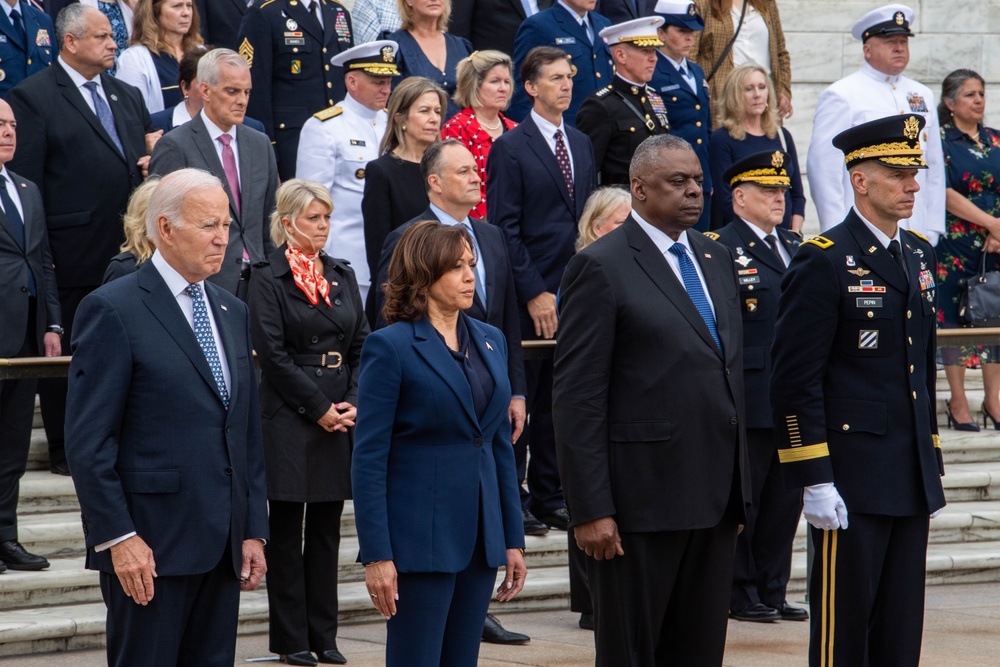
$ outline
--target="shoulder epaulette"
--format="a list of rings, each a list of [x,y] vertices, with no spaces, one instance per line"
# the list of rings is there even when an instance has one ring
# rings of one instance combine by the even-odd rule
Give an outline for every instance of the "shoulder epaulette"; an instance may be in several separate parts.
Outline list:
[[[605,87],[596,91],[595,95],[599,98],[602,98],[611,92],[613,86],[609,85]]]
[[[258,8],[262,8],[268,5],[273,3],[275,0],[266,0],[260,4],[259,3]]]
[[[717,233],[712,231],[704,231],[703,235],[714,241],[717,241],[720,237],[721,236]]]
[[[312,115],[321,121],[325,121],[340,115],[343,113],[343,108],[339,106],[331,106]]]
[[[818,235],[803,241],[803,245],[807,244],[811,244],[816,246],[822,249],[827,249],[835,244],[833,241],[823,236]]]
[[[930,243],[929,239],[926,236],[919,232],[909,229],[905,230],[919,238],[925,242]]]

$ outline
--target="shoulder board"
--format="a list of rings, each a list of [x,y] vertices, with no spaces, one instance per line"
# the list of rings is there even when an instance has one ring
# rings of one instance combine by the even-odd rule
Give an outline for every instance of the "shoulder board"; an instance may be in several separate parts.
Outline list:
[[[343,113],[343,109],[338,106],[332,106],[312,115],[321,121],[325,121],[340,115]]]
[[[803,245],[807,244],[811,244],[816,246],[822,249],[826,249],[833,246],[834,242],[823,236],[818,235],[803,241]]]
[[[602,98],[611,92],[612,86],[609,85],[596,91],[595,95],[599,98]]]
[[[907,229],[905,230],[907,231],[925,242],[930,243],[929,239],[924,235],[923,234],[913,230]]]
[[[714,241],[717,241],[720,237],[721,236],[717,233],[712,231],[704,231],[703,235]]]
[[[265,0],[265,1],[259,4],[258,7],[261,8],[273,3],[276,0]]]

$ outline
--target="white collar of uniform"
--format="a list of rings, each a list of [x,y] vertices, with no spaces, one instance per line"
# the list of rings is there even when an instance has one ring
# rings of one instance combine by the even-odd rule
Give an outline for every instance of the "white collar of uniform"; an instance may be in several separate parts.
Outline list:
[[[67,63],[60,55],[57,59],[58,62],[68,74],[76,87],[82,88],[84,84],[90,81],[97,83],[99,89],[103,92],[103,87],[101,81],[100,74],[89,80]]]
[[[750,228],[760,240],[766,242],[767,232],[760,227],[740,216],[739,219],[746,224],[746,226]],[[770,233],[776,238],[778,238],[777,227]]]
[[[557,126],[544,118],[532,109],[530,115],[543,135],[547,137],[554,137],[554,135],[557,130],[561,130],[564,136],[568,142],[568,140],[565,123],[562,117],[560,117],[560,124]]]
[[[881,83],[888,83],[893,85],[898,84],[903,75],[892,76],[878,70],[877,70],[866,61],[862,63],[861,70],[864,73],[870,78]]]
[[[235,125],[230,127],[229,131],[224,131],[211,121],[203,109],[199,113],[209,133],[210,137],[213,142],[217,141],[222,134],[228,134],[232,139],[232,141],[236,141],[236,129]]]
[[[581,25],[583,25],[586,19],[589,12],[585,12],[583,16],[580,16],[577,11],[568,6],[563,0],[558,0],[558,4],[568,11],[573,18]]]
[[[615,75],[616,76],[627,84],[644,90],[647,84],[635,82],[623,76],[620,72],[616,72]]]
[[[191,284],[171,266],[158,250],[156,250],[150,260],[153,266],[157,269],[171,293],[175,298],[184,293],[187,287]],[[199,281],[197,284],[201,286],[203,295],[204,295],[204,281]]]
[[[686,57],[681,59],[680,61],[676,61],[659,50],[657,50],[658,55],[661,56],[674,66],[676,70],[680,71],[682,65],[689,74],[690,72],[690,66],[687,61]]]
[[[370,120],[374,120],[384,110],[373,110],[365,106],[356,100],[348,93],[340,104],[345,110],[357,116]]]
[[[679,243],[685,247],[692,258],[694,256],[693,251],[687,238],[686,230],[682,231],[675,242],[664,232],[646,221],[633,209],[631,214],[638,224],[646,233],[663,255],[666,255],[675,243]]]
[[[893,240],[899,242],[902,248],[902,244],[900,238],[900,227],[897,225],[895,236],[890,239],[887,235],[862,215],[856,206],[852,206],[853,211],[873,234],[882,246],[882,247],[887,249],[889,244]]]

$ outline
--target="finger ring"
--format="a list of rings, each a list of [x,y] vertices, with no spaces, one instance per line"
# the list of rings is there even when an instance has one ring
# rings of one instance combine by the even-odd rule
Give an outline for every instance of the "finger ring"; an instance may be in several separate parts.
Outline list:
[[[373,593],[369,596],[373,599],[377,599],[378,597],[378,595]]]

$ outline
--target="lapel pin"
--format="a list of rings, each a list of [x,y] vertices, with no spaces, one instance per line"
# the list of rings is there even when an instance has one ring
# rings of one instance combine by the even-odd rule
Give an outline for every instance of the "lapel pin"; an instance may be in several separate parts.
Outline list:
[[[118,99],[116,95],[111,93],[110,98],[113,101],[118,101]]]
[[[487,348],[489,351],[493,351],[493,349],[490,345],[488,341],[485,342]]]
[[[223,304],[220,304],[221,309],[224,311],[228,311],[227,307]]]
[[[874,253],[876,250],[876,246],[871,246],[868,250],[867,252],[870,254]]]
[[[710,259],[712,258],[711,254],[707,253],[705,253],[704,256],[705,258]]]

